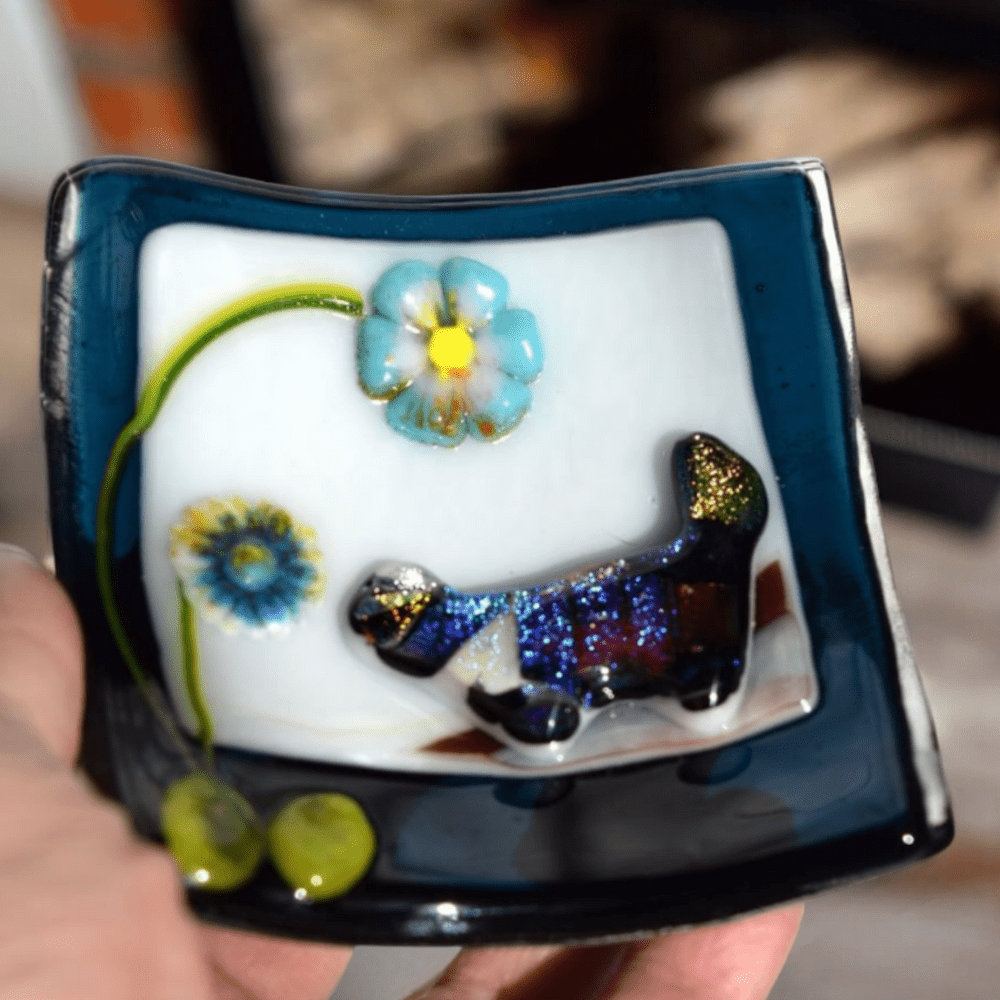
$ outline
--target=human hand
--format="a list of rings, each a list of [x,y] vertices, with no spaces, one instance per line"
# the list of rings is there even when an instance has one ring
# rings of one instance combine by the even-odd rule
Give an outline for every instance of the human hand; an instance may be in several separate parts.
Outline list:
[[[176,869],[166,852],[136,840],[121,809],[97,798],[70,768],[78,747],[83,684],[81,639],[72,608],[56,582],[22,556],[0,545],[0,799],[5,805],[0,827],[0,998],[26,997],[65,1000],[326,1000],[349,960],[350,949],[292,942],[197,924],[186,909]],[[422,1000],[520,1000],[571,998],[761,1000],[769,993],[795,936],[802,909],[797,906],[717,927],[701,928],[632,944],[583,948],[467,949],[420,995]]]
[[[122,810],[94,795],[72,769],[79,741],[83,686],[81,637],[72,608],[57,583],[16,550],[0,546],[0,803],[0,998],[43,1000],[299,1000],[326,1000],[350,958],[350,949],[293,942],[196,924],[185,906],[176,867],[164,850],[137,841]]]
[[[430,986],[414,994],[409,1000],[763,1000],[768,996],[792,946],[804,910],[801,903],[719,926],[702,927],[626,944],[585,947],[545,947],[465,949]]]

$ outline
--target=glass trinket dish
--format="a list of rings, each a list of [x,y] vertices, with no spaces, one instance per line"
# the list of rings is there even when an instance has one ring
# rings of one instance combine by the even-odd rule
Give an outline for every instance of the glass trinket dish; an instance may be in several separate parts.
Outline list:
[[[358,943],[497,943],[595,940],[726,918],[926,857],[947,845],[953,828],[929,715],[893,591],[859,402],[849,299],[826,174],[814,159],[719,168],[542,192],[415,198],[333,194],[266,185],[150,161],[104,158],[67,171],[53,190],[46,250],[43,385],[56,568],[81,613],[88,653],[84,762],[100,789],[124,802],[140,832],[174,852],[195,911],[208,920],[303,938]]]

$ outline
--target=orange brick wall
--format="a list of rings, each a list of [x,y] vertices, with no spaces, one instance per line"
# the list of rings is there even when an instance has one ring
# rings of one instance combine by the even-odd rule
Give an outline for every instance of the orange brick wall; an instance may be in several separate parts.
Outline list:
[[[169,0],[49,0],[66,38],[81,98],[100,152],[146,156],[199,165],[208,165],[209,152],[177,22]]]

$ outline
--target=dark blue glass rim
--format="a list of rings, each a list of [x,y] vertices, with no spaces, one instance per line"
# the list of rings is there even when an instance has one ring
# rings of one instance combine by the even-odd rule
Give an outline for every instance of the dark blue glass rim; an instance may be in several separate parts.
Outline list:
[[[51,488],[53,540],[60,577],[82,610],[89,651],[86,761],[107,792],[121,797],[123,761],[100,681],[120,686],[124,674],[95,603],[92,546],[81,513],[94,498],[94,444],[78,421],[81,387],[65,381],[79,373],[94,323],[119,323],[121,342],[134,345],[136,322],[135,262],[143,237],[156,228],[149,208],[169,201],[169,222],[194,221],[278,231],[403,240],[477,240],[589,232],[684,218],[717,217],[730,235],[762,418],[781,484],[817,661],[826,642],[848,636],[871,654],[884,695],[883,722],[892,736],[892,751],[900,772],[888,820],[761,859],[698,874],[702,889],[717,883],[708,903],[681,892],[686,875],[669,875],[642,881],[651,906],[639,905],[635,886],[607,881],[594,888],[594,906],[585,915],[581,887],[547,886],[501,893],[444,886],[428,893],[394,887],[391,906],[377,892],[311,910],[308,919],[260,906],[250,888],[224,897],[192,892],[196,910],[225,922],[310,937],[351,941],[475,941],[587,939],[722,917],[788,899],[830,884],[934,853],[950,841],[950,824],[927,827],[900,693],[887,613],[863,516],[864,500],[851,424],[858,403],[854,373],[835,319],[836,304],[819,230],[818,210],[804,175],[806,160],[673,174],[549,191],[475,196],[407,198],[300,191],[150,161],[111,159],[84,163],[57,182],[50,209],[42,373]],[[811,546],[809,524],[816,518],[816,491],[801,504],[796,481],[815,473],[815,462],[798,472],[783,459],[801,428],[788,430],[787,403],[778,401],[773,345],[753,328],[769,283],[758,279],[751,254],[761,254],[761,233],[752,228],[780,200],[805,204],[811,230],[790,242],[786,231],[768,248],[778,256],[766,272],[772,283],[785,267],[811,289],[813,309],[806,312],[830,370],[813,373],[828,379],[822,435],[837,475],[822,482],[821,499],[838,508],[840,538],[858,562],[849,581],[866,592],[831,626],[830,594],[811,583],[823,558]],[[114,236],[118,268],[127,278],[103,307],[65,311],[66,295],[84,293],[87,267],[107,267],[108,241],[97,247],[78,233],[66,257],[61,228],[68,217],[67,192],[81,191],[82,219],[90,212],[90,222],[130,220]],[[394,909],[413,910],[425,897],[461,903],[465,932],[443,926],[407,933],[412,914],[392,921],[387,936],[375,926]],[[120,429],[134,405],[135,361],[112,373],[123,395],[115,421]],[[823,702],[814,714],[783,730],[795,746],[821,721],[828,706]],[[899,848],[901,831],[915,839],[904,852]],[[782,350],[796,334],[786,325]],[[267,757],[267,766],[280,768],[282,759]],[[577,912],[562,911],[561,898]],[[729,214],[718,209],[729,198]]]

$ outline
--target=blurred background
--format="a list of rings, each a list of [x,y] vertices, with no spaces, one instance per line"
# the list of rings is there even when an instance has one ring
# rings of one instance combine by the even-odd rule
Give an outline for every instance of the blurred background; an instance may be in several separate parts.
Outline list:
[[[952,1000],[994,997],[1000,982],[1000,623],[1000,257],[1000,0],[192,0],[0,0],[0,315],[0,538],[48,553],[37,377],[40,279],[46,194],[58,171],[93,154],[132,154],[194,164],[252,178],[325,188],[404,193],[472,192],[574,184],[682,168],[790,156],[821,156],[830,170],[857,320],[864,398],[896,579],[936,719],[956,811],[957,841],[945,854],[911,871],[826,894],[813,902],[774,998]],[[361,949],[337,997],[397,1000],[444,963],[450,950]]]

